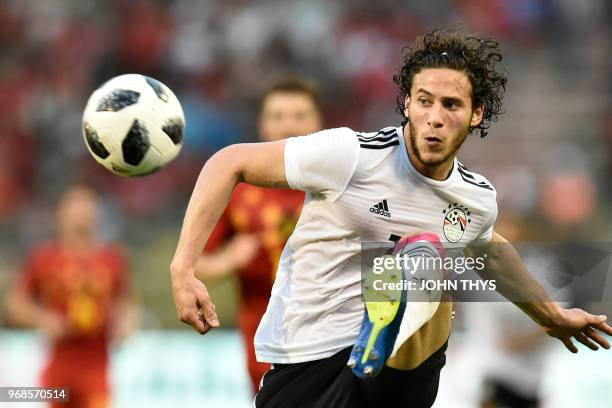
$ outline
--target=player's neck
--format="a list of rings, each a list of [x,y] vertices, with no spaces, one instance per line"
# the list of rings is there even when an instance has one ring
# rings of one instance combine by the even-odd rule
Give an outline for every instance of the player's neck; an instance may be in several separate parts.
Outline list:
[[[93,246],[95,246],[95,241],[94,237],[89,234],[73,234],[65,233],[59,235],[58,240],[61,247],[71,252],[78,253],[85,253],[90,251]]]
[[[422,175],[428,178],[439,181],[443,181],[450,177],[454,162],[454,156],[447,159],[444,162],[436,164],[430,164],[424,163],[419,159],[417,154],[414,152],[407,133],[404,133],[404,140],[409,160],[414,169]]]
[[[453,164],[454,158],[450,158],[450,159],[440,164],[434,165],[430,165],[420,162],[416,157],[412,157],[409,151],[408,155],[412,165],[419,173],[428,178],[439,181],[443,181],[449,178],[453,168]]]

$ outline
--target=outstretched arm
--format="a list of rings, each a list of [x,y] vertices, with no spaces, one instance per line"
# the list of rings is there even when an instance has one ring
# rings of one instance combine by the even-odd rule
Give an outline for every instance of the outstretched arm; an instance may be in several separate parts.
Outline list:
[[[609,350],[610,344],[599,332],[612,335],[612,328],[605,322],[607,317],[592,315],[580,309],[564,309],[551,299],[547,292],[539,284],[528,271],[519,255],[509,242],[494,231],[492,240],[486,245],[478,247],[468,247],[466,251],[468,255],[474,257],[487,255],[487,260],[484,269],[476,272],[484,279],[495,279],[498,292],[514,303],[525,313],[542,326],[548,335],[558,338],[572,353],[579,351],[572,342],[572,337],[593,350],[597,350],[599,345]]]
[[[173,293],[179,319],[193,327],[202,334],[220,325],[205,285],[194,276],[198,259],[206,242],[219,218],[226,207],[237,183],[242,182],[265,187],[288,187],[285,174],[284,155],[284,148],[286,140],[270,143],[240,144],[227,147],[218,152],[206,163],[199,176],[188,205],[176,251],[170,267]]]

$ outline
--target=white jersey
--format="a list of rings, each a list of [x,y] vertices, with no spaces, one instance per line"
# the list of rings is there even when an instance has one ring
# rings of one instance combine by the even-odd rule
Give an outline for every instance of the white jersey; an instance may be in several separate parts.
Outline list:
[[[259,361],[277,363],[295,363],[326,358],[355,343],[358,336],[364,311],[361,295],[361,242],[366,241],[388,241],[392,234],[398,236],[427,231],[437,233],[443,243],[482,245],[490,241],[497,213],[496,192],[486,179],[468,170],[455,159],[451,175],[444,181],[433,180],[422,175],[411,166],[403,136],[403,128],[386,128],[374,133],[359,133],[347,128],[326,130],[307,136],[287,139],[285,150],[285,170],[288,183],[292,189],[305,190],[307,194],[300,218],[282,253],[267,310],[260,323],[255,338],[256,357]]]

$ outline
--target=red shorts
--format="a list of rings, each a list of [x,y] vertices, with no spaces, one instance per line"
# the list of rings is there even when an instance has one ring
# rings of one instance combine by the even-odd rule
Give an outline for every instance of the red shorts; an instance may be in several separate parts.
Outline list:
[[[43,373],[40,384],[44,387],[67,387],[69,390],[69,402],[57,402],[50,405],[53,408],[107,408],[111,406],[111,402],[110,387],[108,383],[106,368],[96,370],[79,368],[59,367],[56,365],[47,368]]]

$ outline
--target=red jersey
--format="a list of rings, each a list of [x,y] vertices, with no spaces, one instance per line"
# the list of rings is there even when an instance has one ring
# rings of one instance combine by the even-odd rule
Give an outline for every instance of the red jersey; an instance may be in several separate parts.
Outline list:
[[[66,318],[69,326],[69,335],[55,342],[52,347],[51,358],[48,364],[45,377],[68,372],[77,368],[81,371],[85,368],[100,372],[105,377],[108,358],[109,320],[113,303],[117,296],[126,290],[127,270],[127,263],[125,258],[117,248],[108,246],[93,247],[87,255],[78,255],[63,249],[54,242],[34,249],[27,259],[23,279],[24,288],[30,296],[46,309],[58,313]]]
[[[241,182],[236,188],[225,212],[220,219],[207,243],[205,251],[214,250],[221,246],[235,234],[245,233],[257,235],[261,243],[259,251],[253,260],[244,268],[238,271],[243,303],[257,302],[264,298],[266,305],[269,298],[277,265],[282,251],[287,240],[292,233],[301,211],[304,199],[304,192],[285,189],[272,189],[256,187]]]

